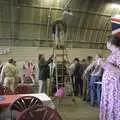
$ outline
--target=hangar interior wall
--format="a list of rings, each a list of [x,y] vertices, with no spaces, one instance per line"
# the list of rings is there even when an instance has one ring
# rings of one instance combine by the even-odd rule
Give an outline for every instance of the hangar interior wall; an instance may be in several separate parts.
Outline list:
[[[52,48],[50,47],[11,47],[10,49],[10,53],[9,53],[5,55],[0,55],[0,60],[4,62],[8,60],[7,59],[10,57],[13,57],[15,60],[19,62],[20,61],[22,62],[26,60],[32,60],[36,62],[37,62],[39,52],[40,53],[41,53],[45,55],[47,59],[48,58],[48,56],[49,58],[52,53]],[[100,49],[90,49],[74,48],[68,48],[67,51],[70,61],[74,58],[77,57],[79,57],[81,59],[86,58],[88,56],[94,56],[98,53],[100,53],[104,54],[104,50]]]

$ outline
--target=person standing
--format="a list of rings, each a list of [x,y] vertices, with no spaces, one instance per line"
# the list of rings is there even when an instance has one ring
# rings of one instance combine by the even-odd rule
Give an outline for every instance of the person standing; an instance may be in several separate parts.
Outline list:
[[[49,90],[48,88],[49,92],[48,90],[49,95],[53,95],[54,91],[54,86],[56,88],[54,85],[55,76],[56,66],[55,62],[52,60],[51,59],[51,63],[49,65],[49,72],[50,70],[49,74],[49,78],[50,78],[48,86]]]
[[[1,59],[0,62],[0,75],[3,67],[3,65]]]
[[[83,101],[90,101],[90,84],[89,86],[91,74],[94,69],[94,65],[92,68],[91,66],[93,59],[93,57],[91,56],[89,56],[87,57],[86,68],[83,72],[82,78],[83,80]]]
[[[80,63],[78,58],[75,58],[74,61],[75,65],[73,73],[73,75],[75,79],[75,88],[74,95],[77,96],[80,94],[80,97],[82,97],[83,91],[83,81],[81,77],[82,77],[83,70],[82,69],[82,65]]]
[[[15,66],[14,65],[14,61],[11,57],[8,61],[8,64],[7,62],[5,66],[4,64],[2,71],[1,70],[1,75],[3,83],[3,86],[5,86],[9,88],[10,88],[13,92],[15,88],[15,84],[17,80],[18,75],[18,71],[17,71]]]
[[[74,72],[75,65],[74,61],[74,59],[69,67],[71,80],[72,82],[72,88],[74,92],[75,90],[75,84],[73,72]]]
[[[111,54],[107,57],[106,61],[101,60],[100,62],[99,60],[99,64],[104,68],[104,72],[102,82],[102,91],[100,107],[100,120],[120,120],[120,37],[114,36],[113,35],[107,43],[107,47],[111,52]]]
[[[15,86],[16,88],[18,84],[21,83],[21,77],[20,79],[19,69],[16,61],[14,59],[13,64],[16,70],[16,74],[17,76],[15,82]]]
[[[47,79],[49,76],[49,63],[53,62],[52,61],[53,55],[47,60],[45,60],[45,58],[43,54],[39,54],[39,59],[38,57],[39,61],[38,65],[39,71],[39,92],[47,92]]]
[[[93,63],[94,69],[91,74],[90,81],[90,98],[91,104],[92,106],[97,105],[99,105],[99,100],[100,102],[99,97],[97,93],[97,87],[98,85],[94,83],[97,82],[101,82],[102,81],[103,69],[98,63],[97,65],[97,61],[101,59],[103,59],[103,57],[99,54],[97,54],[95,58],[95,61]]]

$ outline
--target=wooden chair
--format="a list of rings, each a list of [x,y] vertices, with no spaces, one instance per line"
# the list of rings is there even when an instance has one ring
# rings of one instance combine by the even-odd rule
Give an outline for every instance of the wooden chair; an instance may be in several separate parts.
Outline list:
[[[25,84],[21,85],[20,85],[16,87],[14,93],[17,94],[25,94],[34,93],[33,87],[29,85],[23,85]]]
[[[11,110],[11,120],[15,117],[12,116],[19,116],[19,114],[27,108],[32,107],[30,106],[43,105],[42,101],[39,99],[33,96],[23,96],[18,98],[9,105],[9,109]]]
[[[62,119],[58,113],[59,112],[57,112],[53,109],[50,108],[46,106],[34,106],[32,107],[31,107],[22,112],[18,118],[15,120],[62,120]]]
[[[9,88],[4,86],[0,86],[0,95],[12,95],[13,93]]]

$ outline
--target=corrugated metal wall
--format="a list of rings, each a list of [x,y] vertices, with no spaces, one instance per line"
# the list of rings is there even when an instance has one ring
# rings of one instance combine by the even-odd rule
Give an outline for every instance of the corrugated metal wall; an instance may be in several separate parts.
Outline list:
[[[8,54],[4,55],[0,55],[0,59],[2,62],[6,62],[7,61],[9,57],[13,57],[17,62],[22,62],[28,60],[26,61],[30,60],[34,61],[36,63],[38,60],[38,55],[39,53],[44,54],[46,58],[50,57],[52,55],[53,49],[49,47],[39,47],[41,48],[37,47],[20,47],[16,46],[18,47],[11,47],[10,51],[12,51]],[[92,55],[90,56],[95,56],[97,52],[98,53],[103,53],[105,51],[98,49],[89,49],[75,48],[71,48],[73,49],[68,48],[67,50],[70,61],[72,61],[75,57],[79,57],[80,59],[87,58],[85,57]]]
[[[50,57],[53,51],[52,48],[48,47],[20,47],[16,46],[18,47],[11,47],[10,51],[12,51],[8,54],[4,55],[0,55],[0,61],[1,59],[2,63],[4,63],[9,59],[7,58],[12,57],[17,61],[17,65],[20,71],[19,70],[20,74],[22,71],[23,65],[25,61],[33,61],[33,64],[34,62],[37,68],[38,66],[38,55],[39,53],[44,54],[47,59],[49,58],[47,57]],[[97,52],[98,53],[103,53],[104,55],[104,51],[99,49],[86,49],[74,48],[70,49],[71,48],[67,49],[68,53],[69,59],[71,62],[75,57],[79,57],[80,61],[81,60],[84,58],[87,58],[85,57],[92,55],[90,56],[95,56]]]
[[[62,19],[67,23],[67,39],[65,39],[66,46],[69,47],[74,47],[95,48],[105,48],[105,42],[107,38],[106,36],[111,33],[111,24],[110,17],[113,15],[118,14],[120,13],[120,9],[118,8],[114,8],[110,2],[103,2],[109,0],[70,0],[70,4],[68,0],[0,0],[0,46],[52,46],[53,44],[52,36],[51,31],[51,25],[55,20]],[[63,10],[64,6],[68,3],[67,9],[71,10],[73,14],[73,16],[68,15],[64,14],[63,16]]]

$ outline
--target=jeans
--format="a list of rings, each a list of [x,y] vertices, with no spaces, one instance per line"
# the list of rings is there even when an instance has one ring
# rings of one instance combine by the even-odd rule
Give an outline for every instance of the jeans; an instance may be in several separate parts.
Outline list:
[[[100,105],[101,95],[101,91],[102,89],[100,84],[97,84],[97,105],[99,106]]]
[[[97,84],[94,83],[97,82],[101,81],[101,77],[99,76],[91,76],[90,81],[90,102],[93,107],[96,103],[98,106],[100,99],[100,89]],[[97,89],[97,87],[98,87],[98,88]]]

